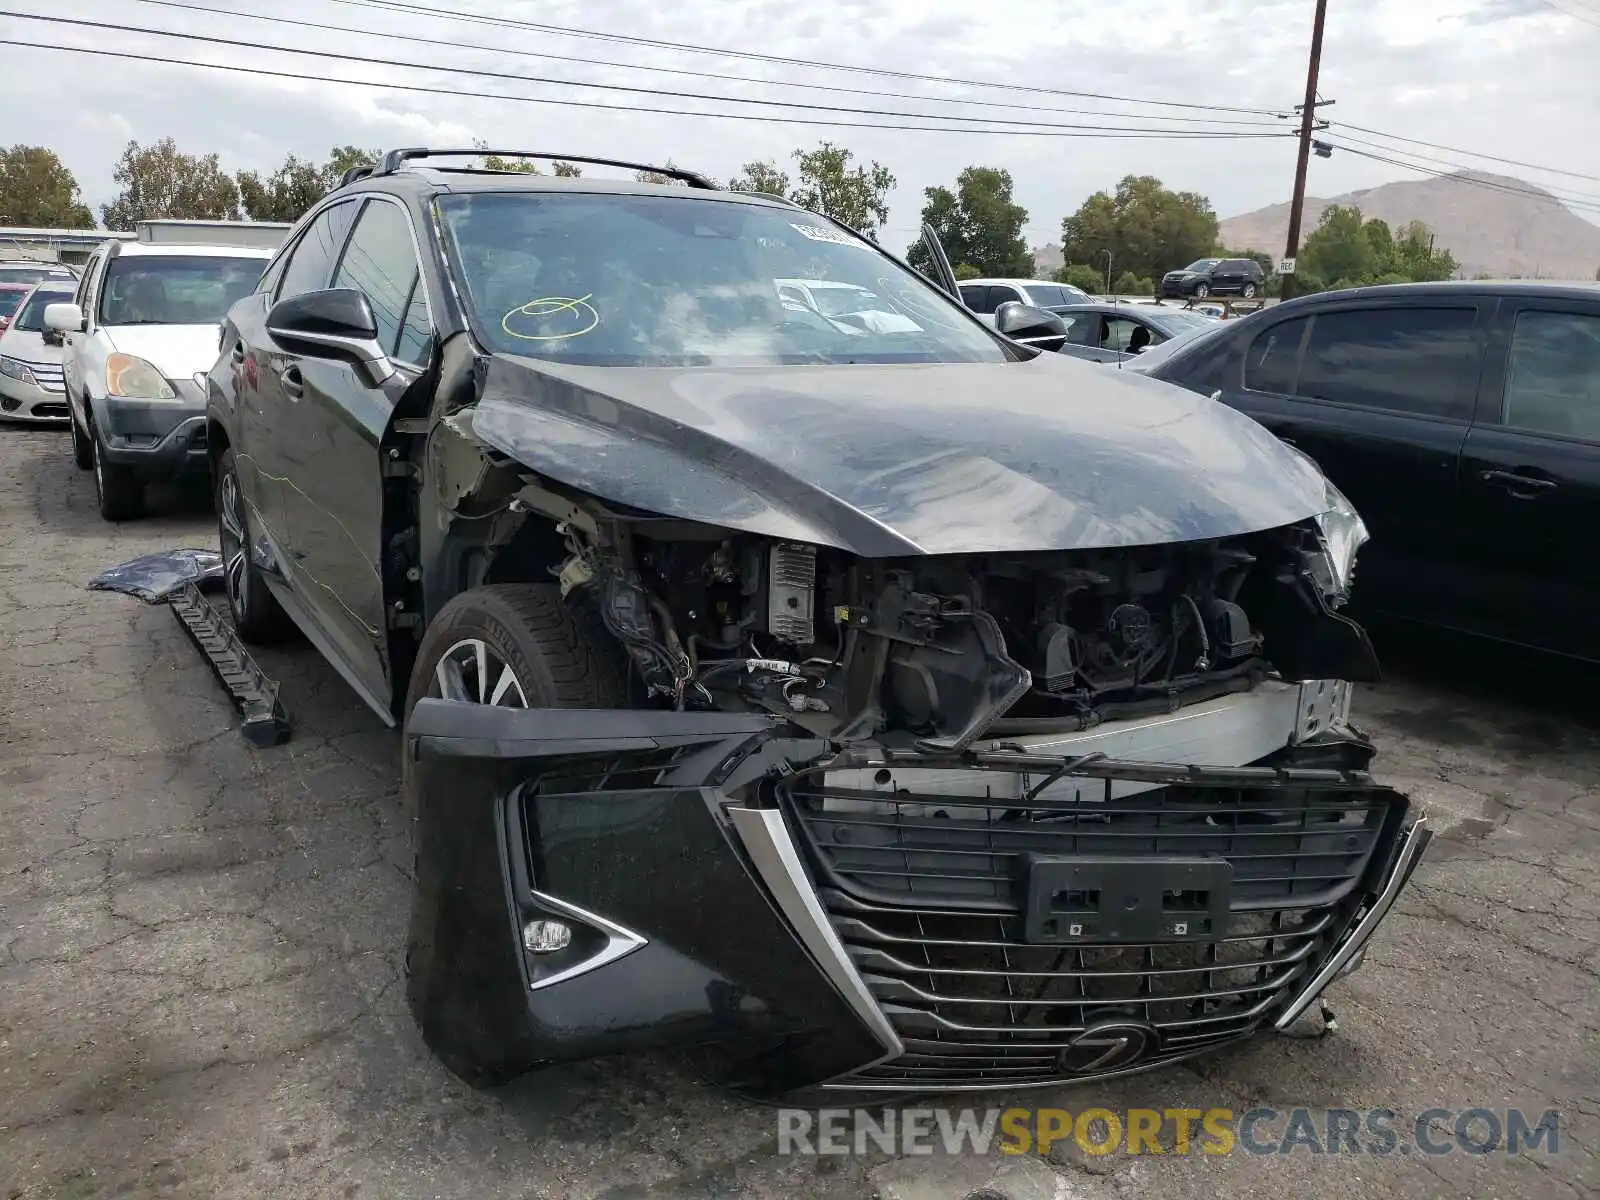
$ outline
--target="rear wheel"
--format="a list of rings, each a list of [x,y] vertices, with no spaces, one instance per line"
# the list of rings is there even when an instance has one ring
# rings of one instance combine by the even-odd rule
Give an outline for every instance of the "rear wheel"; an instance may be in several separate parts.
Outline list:
[[[1257,286],[1252,282],[1247,282],[1243,285],[1242,292],[1242,296],[1247,299],[1251,299],[1255,297],[1257,293]]]
[[[215,507],[218,519],[219,543],[224,565],[224,588],[231,617],[240,636],[247,642],[267,644],[280,640],[289,629],[290,622],[277,600],[268,589],[250,555],[251,535],[247,506],[239,483],[234,452],[229,447],[218,460],[215,475]]]
[[[139,517],[144,511],[145,490],[143,481],[128,466],[106,462],[99,436],[91,427],[88,436],[90,455],[100,514],[107,521],[119,522]]]

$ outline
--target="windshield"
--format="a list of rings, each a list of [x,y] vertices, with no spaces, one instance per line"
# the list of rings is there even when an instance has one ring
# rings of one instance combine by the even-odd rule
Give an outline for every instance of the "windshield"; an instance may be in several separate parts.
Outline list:
[[[1001,362],[1013,357],[949,298],[866,243],[802,210],[681,196],[505,192],[444,196],[437,202],[451,241],[450,254],[465,288],[478,332],[497,351],[583,365],[682,366],[798,363]],[[843,287],[809,289],[818,309],[791,301],[802,281],[826,281]],[[839,312],[860,313],[864,298],[882,318],[852,321],[836,319]]]
[[[1202,317],[1198,322],[1176,333],[1167,340],[1143,352],[1130,364],[1136,371],[1145,372],[1182,350],[1224,330],[1230,323]]]
[[[1217,323],[1215,318],[1198,312],[1181,310],[1157,311],[1142,311],[1141,315],[1145,316],[1149,323],[1168,335],[1176,335],[1189,330],[1201,327],[1212,327]],[[1152,310],[1156,306],[1149,306]]]
[[[1221,260],[1213,258],[1207,258],[1205,259],[1197,260],[1183,269],[1190,272],[1203,272],[1216,265]]]
[[[73,294],[72,288],[51,288],[41,287],[35,289],[29,297],[25,306],[12,324],[12,328],[32,332],[42,332],[44,328],[43,320],[45,308],[50,304],[71,301]]]
[[[254,291],[267,260],[258,257],[188,256],[117,256],[107,269],[100,302],[99,322],[110,326],[152,324],[167,325],[214,324],[222,320],[232,303]]]
[[[70,274],[58,268],[43,267],[35,268],[22,268],[0,267],[0,283],[16,283],[31,284],[50,277],[68,278]]]

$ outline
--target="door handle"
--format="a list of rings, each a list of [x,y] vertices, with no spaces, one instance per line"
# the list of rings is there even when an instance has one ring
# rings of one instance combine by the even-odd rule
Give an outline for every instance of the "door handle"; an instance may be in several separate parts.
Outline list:
[[[1558,486],[1556,481],[1540,477],[1532,476],[1510,471],[1492,469],[1481,472],[1480,477],[1484,483],[1500,487],[1519,498],[1534,498],[1535,495],[1555,490]]]
[[[299,365],[289,365],[280,372],[280,380],[285,392],[291,399],[298,400],[303,396],[303,377]]]

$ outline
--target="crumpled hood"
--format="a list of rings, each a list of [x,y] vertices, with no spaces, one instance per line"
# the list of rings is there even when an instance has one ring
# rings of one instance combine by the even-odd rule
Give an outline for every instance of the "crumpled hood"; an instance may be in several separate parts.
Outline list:
[[[1248,417],[1192,392],[1105,366],[1045,353],[1023,363],[705,368],[576,367],[507,356],[493,358],[471,425],[476,437],[547,477],[621,505],[742,530],[837,547],[870,557],[1124,547],[1215,538],[1290,524],[1328,509],[1326,486],[1317,469]]]
[[[128,325],[103,327],[116,351],[150,361],[169,381],[190,381],[195,373],[208,370],[217,359],[219,350],[219,325],[213,323],[202,325]]]

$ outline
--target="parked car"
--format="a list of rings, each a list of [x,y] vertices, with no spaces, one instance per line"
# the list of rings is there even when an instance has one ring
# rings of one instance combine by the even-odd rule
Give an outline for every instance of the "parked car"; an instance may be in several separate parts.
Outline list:
[[[990,318],[986,323],[993,327],[993,316],[1003,303],[1017,303],[1052,312],[1061,307],[1091,302],[1094,298],[1076,286],[1048,281],[995,278],[981,278],[959,282],[959,292],[962,302],[975,313]]]
[[[1203,258],[1180,270],[1170,271],[1163,275],[1159,288],[1161,298],[1204,298],[1211,295],[1237,294],[1252,299],[1265,289],[1265,274],[1259,263],[1250,258]]]
[[[75,281],[76,277],[71,268],[63,264],[21,259],[17,260],[0,260],[0,284],[33,284],[45,279]]]
[[[33,285],[0,337],[0,416],[8,420],[60,421],[68,418],[59,338],[47,338],[44,324],[44,309],[51,303],[71,298],[76,281],[50,278]]]
[[[216,359],[218,326],[232,301],[252,291],[272,251],[247,247],[185,245],[171,247],[109,240],[93,253],[71,299],[46,308],[45,325],[64,336],[62,360],[76,465],[94,472],[100,514],[109,521],[127,520],[143,512],[146,483],[206,473],[204,392],[196,380]]]
[[[884,300],[869,289],[856,284],[826,280],[786,278],[774,280],[779,297],[787,307],[818,316],[845,330],[860,329],[866,332],[893,332],[914,331],[918,329],[914,321],[896,311],[892,303]]]
[[[987,328],[964,306],[938,239],[926,234],[944,290],[838,223],[777,198],[721,191],[693,172],[622,162],[690,186],[474,171],[478,151],[404,150],[351,177],[305,214],[252,292],[230,308],[208,384],[208,420],[228,606],[242,636],[263,641],[297,625],[384,721],[401,725],[416,874],[406,962],[409,1002],[429,1047],[464,1080],[493,1086],[540,1064],[658,1045],[702,1045],[737,1085],[787,1097],[1044,1085],[1166,1064],[1294,1020],[1359,956],[1428,839],[1405,797],[1362,774],[1372,748],[1346,721],[1350,683],[1376,673],[1369,640],[1338,608],[1364,534],[1359,517],[1310,462],[1235,411],[1180,389],[1031,349]],[[815,277],[871,291],[915,328],[845,330],[782,299],[778,280]],[[1020,303],[999,315],[1010,337],[1030,337]]]
[[[0,283],[0,331],[6,329],[10,322],[33,287],[32,283]]]
[[[1093,303],[1059,308],[1054,312],[1068,324],[1068,336],[1059,353],[1096,362],[1122,362],[1133,358],[1187,330],[1211,327],[1217,323],[1215,318],[1178,309],[1149,305]]]
[[[1151,376],[1222,398],[1313,457],[1369,521],[1374,538],[1362,557],[1359,611],[1440,627],[1528,649],[1600,663],[1600,559],[1588,551],[1600,522],[1600,285],[1464,281],[1363,288],[1298,298],[1239,321],[1225,322],[1226,334],[1198,340],[1150,370]]]

